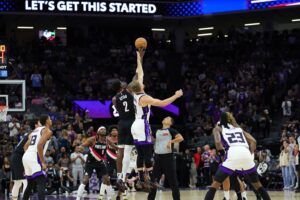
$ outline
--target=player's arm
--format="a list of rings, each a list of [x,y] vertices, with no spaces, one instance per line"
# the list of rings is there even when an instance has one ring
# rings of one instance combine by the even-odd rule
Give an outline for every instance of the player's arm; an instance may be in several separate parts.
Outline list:
[[[30,144],[32,134],[30,133],[28,136],[28,137],[27,141],[23,147],[23,148],[25,152],[28,148]]]
[[[81,143],[81,148],[88,147],[92,146],[96,141],[95,137],[92,137],[88,138],[82,145]]]
[[[112,147],[117,150],[118,150],[118,146],[113,142],[109,139],[111,138],[107,138],[107,143]]]
[[[216,149],[219,151],[223,151],[224,149],[223,144],[222,146],[221,138],[220,134],[222,130],[221,131],[221,126],[220,128],[217,124],[213,130],[213,134],[215,142]]]
[[[251,154],[252,153],[254,153],[256,149],[256,143],[257,143],[254,137],[249,133],[245,131],[243,131],[245,137],[250,147]]]
[[[183,91],[182,90],[178,90],[174,95],[166,99],[162,100],[153,98],[153,97],[146,95],[141,97],[139,103],[142,106],[150,105],[155,106],[163,107],[168,105],[172,103],[177,99],[181,97],[183,95]]]
[[[52,134],[51,130],[47,128],[46,127],[43,131],[42,135],[37,145],[38,155],[40,160],[42,164],[43,169],[47,168],[46,167],[46,164],[45,164],[43,152],[44,150],[44,146],[49,139],[51,138]]]
[[[144,54],[144,50],[140,50],[138,51],[137,52],[137,63],[136,74],[136,78],[139,82],[141,84],[143,83],[144,73],[142,63],[143,56]]]

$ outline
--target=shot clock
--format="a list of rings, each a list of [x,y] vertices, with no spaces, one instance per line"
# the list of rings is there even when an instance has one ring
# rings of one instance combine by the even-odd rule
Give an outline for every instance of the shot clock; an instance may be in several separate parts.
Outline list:
[[[7,45],[2,43],[0,43],[0,78],[4,78],[8,77],[7,62]]]

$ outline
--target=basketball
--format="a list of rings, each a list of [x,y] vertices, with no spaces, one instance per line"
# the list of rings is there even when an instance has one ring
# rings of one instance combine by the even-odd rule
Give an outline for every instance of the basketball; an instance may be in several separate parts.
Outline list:
[[[138,37],[135,41],[135,45],[136,49],[141,49],[142,48],[146,49],[147,47],[147,40],[145,38],[141,37],[139,39]]]

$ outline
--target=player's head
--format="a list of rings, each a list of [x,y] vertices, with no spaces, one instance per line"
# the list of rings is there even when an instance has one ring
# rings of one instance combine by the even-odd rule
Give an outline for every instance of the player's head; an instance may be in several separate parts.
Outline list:
[[[119,92],[123,89],[122,84],[122,83],[118,78],[116,81],[115,79],[112,83],[112,88],[114,92]]]
[[[172,126],[174,123],[174,119],[172,117],[168,116],[169,117],[164,118],[162,122],[162,124],[168,126]]]
[[[46,126],[51,127],[52,125],[52,121],[49,115],[45,114],[42,114],[40,117],[39,121],[42,126]]]
[[[112,126],[111,128],[110,126],[109,133],[111,135],[118,135],[118,128],[116,126]]]
[[[225,126],[223,127],[229,128],[228,124],[229,126],[229,124],[234,126],[238,126],[238,125],[235,119],[231,113],[227,112],[222,112],[221,114],[220,121],[220,125]]]
[[[100,126],[97,131],[97,134],[101,136],[106,136],[106,128],[104,126]]]
[[[36,119],[30,121],[30,126],[31,130],[33,130],[41,126],[39,119],[36,118]]]
[[[130,90],[134,93],[140,93],[144,91],[144,86],[145,88],[144,84],[142,84],[137,80],[133,80],[128,86]]]

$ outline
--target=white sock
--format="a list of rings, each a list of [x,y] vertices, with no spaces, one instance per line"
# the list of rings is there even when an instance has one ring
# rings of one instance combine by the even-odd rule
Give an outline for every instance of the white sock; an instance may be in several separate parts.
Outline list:
[[[118,180],[122,179],[123,176],[122,173],[117,173],[117,178]]]
[[[109,185],[107,185],[103,183],[102,182],[100,189],[100,195],[105,195],[105,191],[107,190],[108,186]]]
[[[243,199],[244,198],[247,200],[247,195],[246,191],[245,191],[241,193]]]
[[[130,157],[133,147],[132,145],[125,145],[124,150],[124,155],[122,163],[122,175],[123,175],[122,179],[125,183],[126,176],[130,163]]]
[[[77,196],[76,200],[80,200],[80,199],[82,196],[84,191],[85,185],[84,184],[80,184],[80,185],[77,192]]]
[[[18,198],[20,189],[22,185],[22,180],[15,180],[14,183],[12,190],[12,199],[15,200],[15,199],[17,200]]]
[[[24,180],[22,180],[23,185],[23,189],[22,193],[24,194],[26,188],[28,184],[28,182],[25,178]]]
[[[230,198],[230,192],[228,191],[224,191],[224,196],[226,200],[229,200]]]

